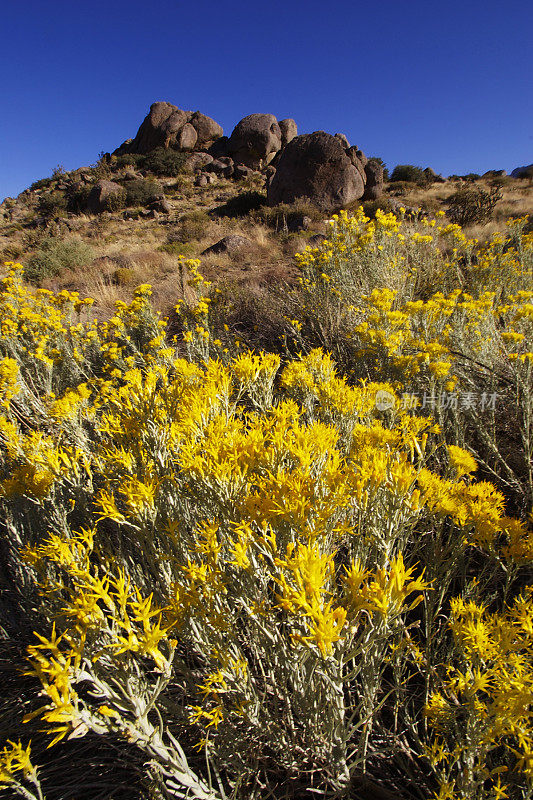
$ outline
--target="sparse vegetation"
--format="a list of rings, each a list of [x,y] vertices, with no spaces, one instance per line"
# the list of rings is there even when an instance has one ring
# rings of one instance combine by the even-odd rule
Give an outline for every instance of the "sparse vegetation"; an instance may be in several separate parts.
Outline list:
[[[125,196],[124,202],[128,206],[143,206],[147,204],[163,194],[162,185],[158,182],[151,179],[135,179],[126,182],[124,186]]]
[[[448,198],[448,213],[452,221],[462,226],[467,226],[482,222],[489,219],[497,203],[502,199],[503,195],[500,187],[496,186],[488,191],[484,190],[480,187],[460,189]]]
[[[187,158],[186,154],[172,149],[157,148],[145,157],[139,164],[142,168],[159,176],[176,177],[183,171]]]
[[[398,165],[394,167],[389,179],[391,183],[402,182],[413,183],[424,186],[429,182],[423,168],[412,165]]]
[[[46,278],[54,277],[67,270],[86,266],[94,256],[93,250],[84,242],[78,239],[60,239],[53,237],[49,237],[42,240],[38,248],[28,260],[24,270],[25,279],[35,284]]]

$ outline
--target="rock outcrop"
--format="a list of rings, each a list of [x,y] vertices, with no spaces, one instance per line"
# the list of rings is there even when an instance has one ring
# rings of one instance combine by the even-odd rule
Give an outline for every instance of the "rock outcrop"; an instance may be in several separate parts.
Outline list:
[[[227,152],[236,164],[240,164],[255,169],[260,169],[268,163],[282,147],[282,131],[275,116],[271,114],[251,114],[241,120],[234,129],[227,143]],[[284,126],[286,131],[290,134],[289,126]]]
[[[529,178],[533,177],[533,164],[529,165],[515,168],[511,173],[511,177],[516,178]]]
[[[150,107],[150,111],[143,121],[134,139],[126,141],[115,151],[115,155],[126,153],[146,154],[159,147],[170,148],[188,151],[195,149],[201,150],[206,149],[224,134],[222,127],[212,119],[199,112],[185,111],[168,102],[156,102]]]
[[[196,173],[195,184],[201,187],[221,178],[247,179],[256,171],[262,171],[266,180],[267,194],[270,205],[293,202],[299,198],[305,198],[327,213],[346,206],[361,198],[372,200],[379,199],[383,190],[383,167],[376,161],[367,159],[364,153],[355,146],[351,146],[346,136],[340,133],[333,135],[320,131],[298,137],[296,121],[289,118],[278,121],[274,115],[263,113],[250,114],[239,121],[229,137],[223,136],[223,129],[214,120],[199,112],[185,111],[168,102],[153,103],[134,138],[123,143],[113,154],[129,153],[145,155],[158,148],[171,148],[188,154],[184,169],[190,173]]]
[[[364,170],[366,179],[363,200],[376,200],[380,198],[383,193],[383,165],[375,160],[371,159],[367,161]]]
[[[348,154],[340,139],[322,131],[295,137],[283,150],[277,164],[276,172],[269,183],[267,196],[269,204],[291,203],[300,198],[305,198],[327,213],[346,206],[363,196],[365,188],[365,179]]]

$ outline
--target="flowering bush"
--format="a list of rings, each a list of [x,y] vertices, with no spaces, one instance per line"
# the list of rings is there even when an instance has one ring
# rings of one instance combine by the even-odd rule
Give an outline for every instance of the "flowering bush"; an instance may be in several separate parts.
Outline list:
[[[148,286],[139,287],[130,306],[120,302],[107,324],[89,319],[90,302],[72,294],[30,290],[20,282],[20,266],[10,264],[0,294],[0,500],[12,565],[37,633],[26,645],[36,698],[24,721],[45,730],[58,748],[66,737],[109,736],[145,754],[147,790],[164,797],[235,798],[284,796],[310,787],[328,797],[345,793],[357,772],[387,777],[413,796],[421,785],[428,796],[474,800],[527,797],[532,785],[530,568],[533,534],[526,521],[532,479],[525,466],[531,446],[531,291],[527,289],[531,242],[514,227],[515,247],[495,241],[470,264],[470,294],[453,285],[459,254],[446,261],[430,230],[410,232],[403,220],[377,213],[375,221],[343,215],[333,220],[331,237],[302,256],[301,306],[288,323],[286,355],[236,350],[210,327],[210,307],[216,301],[195,260],[181,260],[190,273],[192,299],[179,305],[183,338],[167,342],[164,322],[151,311]],[[427,410],[404,400],[408,390],[424,386],[438,396],[472,388],[465,362],[480,364],[477,374],[505,377],[519,407],[523,462],[497,451],[502,436],[475,411],[445,407],[441,398]],[[10,742],[0,754],[0,785],[28,797],[44,796],[28,749]],[[350,361],[338,364],[318,343],[335,332],[348,338]],[[449,292],[427,296],[421,265],[450,282]],[[486,292],[473,289],[479,276],[495,271],[497,262],[509,277]],[[446,226],[438,237],[468,247],[458,226]],[[505,503],[517,499],[514,518]]]

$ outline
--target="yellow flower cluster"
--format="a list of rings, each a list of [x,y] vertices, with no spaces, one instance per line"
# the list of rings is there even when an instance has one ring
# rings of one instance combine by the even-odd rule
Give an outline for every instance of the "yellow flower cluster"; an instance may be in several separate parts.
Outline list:
[[[3,326],[0,341],[0,502],[9,520],[26,520],[16,533],[24,546],[24,567],[37,581],[48,626],[27,649],[44,701],[35,713],[45,722],[54,744],[69,735],[114,733],[139,746],[170,781],[205,799],[214,797],[187,764],[178,741],[196,735],[232,791],[244,774],[252,782],[257,763],[248,746],[252,740],[261,756],[292,775],[310,760],[339,788],[349,780],[351,753],[365,764],[384,731],[390,739],[413,719],[413,742],[423,740],[415,756],[427,755],[442,786],[454,792],[460,763],[474,798],[484,780],[496,787],[497,749],[507,747],[520,787],[531,779],[531,624],[526,573],[533,557],[533,533],[526,523],[506,514],[504,494],[484,479],[491,467],[463,440],[448,444],[435,420],[401,404],[407,376],[429,375],[434,383],[464,380],[457,348],[459,334],[472,345],[471,356],[489,366],[487,340],[496,330],[500,361],[493,368],[517,369],[524,397],[531,364],[525,356],[532,318],[531,292],[465,294],[460,290],[407,300],[392,280],[362,293],[349,310],[359,350],[395,367],[359,380],[343,376],[332,355],[312,346],[292,359],[258,351],[210,359],[205,336],[210,306],[197,263],[186,263],[199,303],[183,312],[195,348],[184,358],[164,340],[164,325],[151,311],[148,286],[139,287],[130,305],[120,304],[107,324],[84,319],[73,295],[44,295],[23,287],[13,267],[0,292]],[[315,284],[328,292],[341,286],[331,260],[342,266],[345,251],[386,253],[404,229],[404,220],[381,213],[372,224],[360,215],[334,218],[328,245]],[[459,237],[455,229],[434,232],[432,242],[405,237],[409,253],[437,247],[435,237]],[[463,736],[463,704],[478,739]],[[507,598],[499,602],[493,592],[503,582]],[[17,767],[10,749],[2,763]]]

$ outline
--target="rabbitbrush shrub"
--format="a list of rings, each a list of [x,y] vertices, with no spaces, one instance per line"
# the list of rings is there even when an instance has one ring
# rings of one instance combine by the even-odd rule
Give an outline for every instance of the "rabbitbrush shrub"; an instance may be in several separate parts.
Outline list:
[[[445,409],[442,396],[500,384],[508,386],[521,446],[530,457],[532,360],[531,238],[522,236],[523,221],[478,253],[467,276],[459,270],[468,242],[458,227],[407,222],[378,212],[373,222],[360,213],[334,217],[325,243],[301,255],[302,276],[287,324],[286,355],[242,351],[227,330],[212,331],[216,296],[199,271],[199,261],[179,259],[190,278],[192,298],[177,309],[184,333],[171,343],[149,304],[150,287],[139,287],[131,304],[119,303],[108,323],[92,321],[89,303],[72,294],[27,289],[20,281],[20,266],[10,264],[0,294],[0,500],[13,574],[19,575],[19,599],[36,632],[25,643],[36,695],[26,716],[26,731],[47,730],[54,748],[63,748],[65,737],[104,736],[144,754],[150,791],[164,797],[233,798],[287,797],[311,788],[328,798],[348,792],[352,776],[362,772],[396,783],[401,796],[481,800],[530,797],[533,775],[531,563],[533,555],[530,472],[503,452],[496,412],[485,419],[482,408]],[[12,793],[41,798],[49,779],[23,728],[0,752],[0,782]],[[341,339],[348,342],[338,366],[319,344]],[[429,406],[404,401],[422,387],[437,399]],[[505,510],[508,497],[521,498],[515,518]],[[430,293],[438,277],[446,292]],[[485,480],[492,472],[502,490]]]

